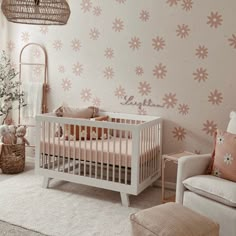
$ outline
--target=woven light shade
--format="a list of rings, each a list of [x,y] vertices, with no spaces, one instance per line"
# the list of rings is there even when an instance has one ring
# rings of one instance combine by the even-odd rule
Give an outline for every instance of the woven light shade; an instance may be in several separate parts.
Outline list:
[[[1,6],[3,14],[5,15],[8,21],[16,23],[28,24],[41,25],[62,25],[66,24],[69,18],[70,14],[70,9],[68,3],[64,0],[8,0],[2,0],[2,4]]]

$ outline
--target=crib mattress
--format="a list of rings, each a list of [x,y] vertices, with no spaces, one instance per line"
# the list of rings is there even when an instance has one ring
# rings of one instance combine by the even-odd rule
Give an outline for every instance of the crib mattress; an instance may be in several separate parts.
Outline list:
[[[85,161],[90,161],[100,163],[104,163],[108,164],[121,166],[126,167],[131,167],[132,145],[132,139],[118,138],[113,138],[105,140],[86,140],[70,141],[66,141],[55,138],[51,138],[50,140],[45,141],[41,141],[41,153],[53,156],[68,157],[77,159]],[[141,162],[146,162],[151,159],[156,158],[159,151],[159,146],[154,146],[156,147],[149,148],[149,150],[143,153],[140,158]]]

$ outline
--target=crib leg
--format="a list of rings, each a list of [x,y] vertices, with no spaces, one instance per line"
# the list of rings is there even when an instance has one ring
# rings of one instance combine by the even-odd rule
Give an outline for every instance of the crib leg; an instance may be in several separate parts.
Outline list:
[[[127,207],[130,206],[129,195],[126,193],[120,192],[121,199],[122,205]]]
[[[48,188],[49,187],[49,183],[51,179],[52,178],[46,177],[44,177],[42,187],[44,188]]]

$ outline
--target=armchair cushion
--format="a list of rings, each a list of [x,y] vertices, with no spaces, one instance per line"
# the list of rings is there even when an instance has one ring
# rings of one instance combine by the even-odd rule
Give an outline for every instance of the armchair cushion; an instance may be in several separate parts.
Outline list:
[[[210,175],[197,175],[199,176],[195,176],[185,179],[183,182],[184,186],[191,191],[216,201],[232,207],[236,207],[236,185],[234,182],[223,179]]]

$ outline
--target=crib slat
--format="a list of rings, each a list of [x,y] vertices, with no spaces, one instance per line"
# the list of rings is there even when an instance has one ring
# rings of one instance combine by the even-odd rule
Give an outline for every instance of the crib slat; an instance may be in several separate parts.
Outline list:
[[[42,158],[42,164],[44,170],[45,168],[45,122],[42,122],[42,135],[43,143]]]
[[[53,147],[53,152],[52,150],[53,154],[52,152],[53,158],[53,162],[52,167],[54,171],[55,169],[55,125],[57,125],[53,122],[52,132],[53,134],[53,139],[52,143]]]
[[[127,170],[128,162],[128,135],[129,135],[128,131],[125,131],[125,137],[126,141],[125,144],[126,148],[125,153],[125,184],[127,184],[127,179],[128,171],[127,173],[128,169]]]
[[[81,133],[81,126],[79,126],[79,168],[78,172],[80,176],[81,174],[81,158],[82,154],[81,147],[81,141],[82,143],[81,138],[82,140]]]
[[[73,173],[75,176],[75,172],[76,166],[75,168],[76,156],[76,127],[74,124],[73,127],[74,138],[73,147]]]
[[[57,161],[58,171],[60,171],[60,162],[61,150],[60,146],[61,142],[60,138],[61,139],[59,134],[57,140],[58,146],[57,144],[58,148],[57,146],[58,152]],[[63,132],[63,136],[64,138],[64,134]],[[61,123],[60,126],[62,125]]]
[[[142,130],[141,133],[141,183],[144,179],[144,167],[143,169],[144,161],[144,130]]]
[[[68,133],[68,141],[67,142],[68,146],[66,147],[65,145],[65,154],[67,149],[67,153],[69,154],[65,155],[67,156],[67,165],[68,167],[67,172],[70,173],[70,150],[71,136],[71,131],[70,126],[69,124]],[[65,156],[65,161],[66,161],[66,157]]]
[[[65,169],[65,137],[64,135],[63,141],[63,145],[62,149],[63,157],[62,155],[63,161],[63,170],[62,170],[64,173]],[[64,131],[65,129],[65,123],[64,125]]]
[[[104,139],[100,140],[102,141],[101,145],[102,143],[101,154],[101,179],[104,179],[103,172],[104,158]]]
[[[121,183],[121,152],[122,148],[121,137],[121,132],[123,131],[119,130],[119,183]]]
[[[92,175],[92,144],[93,134],[92,133],[93,127],[90,127],[90,142],[89,157],[89,176],[91,179]]]
[[[50,148],[51,150],[50,139],[51,124],[49,121],[48,123],[48,130],[47,128],[48,136],[48,154],[49,152],[48,157],[48,169],[50,169],[51,160],[51,156],[50,155],[51,151]]]
[[[98,137],[96,137],[96,145],[94,146],[96,146],[95,161],[95,177],[97,180],[98,176]],[[96,132],[98,135],[98,129],[96,126]]]
[[[87,144],[86,140],[87,134],[87,126],[84,126],[84,132],[85,130],[84,139],[85,144],[84,155],[84,163],[83,161],[84,165],[84,176],[86,176],[86,168],[87,162],[86,164],[87,158],[87,150],[86,152],[87,148]]]
[[[116,150],[115,145],[116,133],[116,129],[114,129],[113,132],[114,132],[113,137],[114,135],[113,142],[113,156],[112,154],[113,160],[112,175],[112,181],[115,182],[115,161],[116,155],[115,157]]]
[[[145,129],[145,141],[144,139],[145,145],[144,144],[145,149],[144,147],[145,155],[145,180],[147,177],[148,168],[148,164],[147,149],[147,143],[148,131],[146,127]]]
[[[107,162],[106,168],[107,166],[107,181],[109,181],[109,169],[110,159],[109,161],[110,157],[110,147],[109,136],[108,134],[107,141],[107,148],[108,146],[107,151],[107,161],[106,164]],[[104,132],[104,128],[102,128],[102,139],[104,139],[104,134],[105,136]],[[108,133],[109,135],[109,131],[108,129]]]

